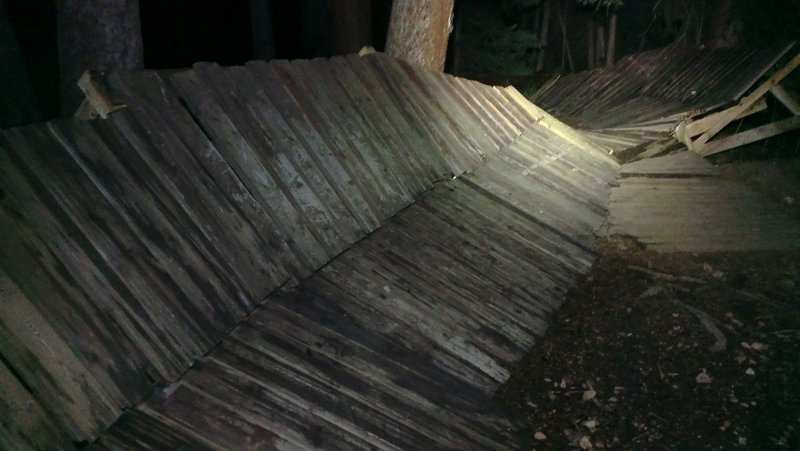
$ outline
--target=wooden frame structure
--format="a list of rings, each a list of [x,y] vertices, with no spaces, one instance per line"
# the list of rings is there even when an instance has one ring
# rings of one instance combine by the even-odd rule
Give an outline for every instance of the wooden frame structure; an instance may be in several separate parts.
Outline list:
[[[756,88],[748,95],[740,99],[738,103],[726,109],[698,119],[687,118],[678,125],[675,131],[676,139],[703,157],[712,155],[800,128],[800,101],[782,86],[781,82],[800,65],[800,52],[795,57]],[[766,109],[766,94],[771,94],[792,113],[789,117],[718,139],[712,140],[719,132],[732,122]]]

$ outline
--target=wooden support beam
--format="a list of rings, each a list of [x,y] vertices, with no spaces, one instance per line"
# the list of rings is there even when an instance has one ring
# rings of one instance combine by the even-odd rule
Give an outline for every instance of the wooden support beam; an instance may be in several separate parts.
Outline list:
[[[788,64],[776,72],[747,96],[741,99],[738,105],[728,109],[726,113],[720,116],[718,121],[692,143],[689,147],[702,154],[702,150],[708,141],[738,116],[749,108],[754,104],[795,69],[800,65],[800,52],[795,57],[790,60]]]
[[[704,157],[728,150],[747,144],[781,134],[793,130],[800,128],[800,116],[793,116],[788,118],[742,132],[710,142],[697,152]]]
[[[800,101],[787,91],[785,89],[781,84],[777,84],[771,88],[770,92],[790,111],[796,116],[800,116]]]
[[[676,137],[681,143],[690,144],[690,139],[705,132],[721,118],[729,110],[724,110],[712,114],[697,120],[686,119],[680,124],[676,130]],[[764,110],[768,107],[766,101],[763,97],[747,109],[739,114],[734,120],[740,119]]]

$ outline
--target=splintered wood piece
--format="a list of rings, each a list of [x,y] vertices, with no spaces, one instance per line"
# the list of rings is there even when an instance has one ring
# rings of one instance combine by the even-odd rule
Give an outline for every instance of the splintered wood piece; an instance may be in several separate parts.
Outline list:
[[[729,110],[724,110],[696,120],[688,120],[678,126],[676,136],[679,141],[689,144],[690,139],[705,132],[723,116]],[[738,114],[734,120],[738,120],[764,110],[768,107],[766,101],[763,97],[748,108]]]
[[[713,141],[709,143],[697,152],[704,157],[728,150],[747,144],[774,136],[800,128],[800,116],[794,116],[749,130],[735,134],[731,136]]]
[[[786,77],[800,65],[800,52],[795,57],[790,60],[788,64],[776,72],[750,94],[740,100],[739,104],[735,107],[731,108],[723,115],[719,118],[718,122],[710,127],[706,132],[693,142],[691,147],[700,152],[702,151],[707,142],[744,111],[748,109],[767,93],[774,86]]]
[[[800,101],[790,93],[780,84],[777,84],[771,88],[770,91],[775,97],[795,115],[800,115]]]

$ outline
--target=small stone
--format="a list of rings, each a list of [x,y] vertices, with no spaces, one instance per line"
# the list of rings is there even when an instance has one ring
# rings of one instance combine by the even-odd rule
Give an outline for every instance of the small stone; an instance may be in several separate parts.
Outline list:
[[[748,367],[745,371],[745,374],[749,376],[755,376],[756,373],[755,372],[752,367]]]
[[[582,400],[585,401],[589,401],[595,398],[596,394],[596,392],[595,391],[590,389],[591,390],[584,391],[582,396]]]
[[[738,439],[738,442],[740,446],[746,446],[747,444],[747,440],[745,437],[741,437],[741,435]]]
[[[565,379],[562,378],[562,379],[559,385],[561,387],[559,388],[565,389],[567,387],[567,383],[566,383]]]
[[[595,419],[591,419],[591,420],[584,421],[583,424],[584,426],[592,431],[597,427],[599,423]]]
[[[534,435],[535,440],[540,441],[545,441],[547,438],[547,436],[543,433],[539,431],[540,432],[536,432]]]
[[[580,439],[579,444],[580,448],[585,450],[589,450],[593,448],[593,445],[591,441],[588,436],[584,436]]]
[[[718,271],[712,271],[712,277],[716,279],[723,279],[724,277],[724,273],[721,271],[716,270]]]
[[[783,199],[784,202],[789,205],[793,204],[794,200],[795,199],[791,196],[785,196]]]
[[[761,352],[766,350],[768,349],[768,345],[766,345],[763,343],[758,342],[754,342],[750,344],[750,345],[753,350]]]
[[[696,383],[701,384],[709,384],[712,382],[712,378],[707,374],[705,370],[704,370],[696,376]]]

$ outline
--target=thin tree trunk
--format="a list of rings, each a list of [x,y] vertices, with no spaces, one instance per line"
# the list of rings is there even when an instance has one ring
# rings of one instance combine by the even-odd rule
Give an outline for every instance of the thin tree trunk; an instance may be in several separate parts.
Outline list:
[[[551,11],[549,3],[545,3],[543,7],[543,15],[541,33],[539,38],[540,44],[536,66],[537,73],[543,69],[546,49],[548,44],[549,30]]]
[[[612,66],[615,61],[616,46],[617,26],[618,17],[616,13],[611,15],[609,25],[609,31],[608,44],[606,56],[606,66]]]
[[[717,0],[710,3],[712,7],[710,10],[712,15],[710,23],[709,38],[709,46],[713,48],[728,47],[734,45],[738,37],[732,31],[732,26],[734,7],[734,0]]]
[[[587,20],[587,63],[588,69],[593,69],[595,66],[595,33],[594,20],[590,16]]]
[[[0,127],[11,127],[35,121],[41,118],[39,105],[34,95],[26,65],[22,55],[16,35],[12,27],[2,1],[0,0],[0,60],[4,66],[0,73],[0,121]]]
[[[454,0],[394,0],[392,10],[386,45],[386,53],[422,67],[440,71],[444,69],[449,36],[452,30],[452,16]]]
[[[274,33],[270,0],[250,0],[250,9],[253,55],[254,59],[267,60],[272,60],[275,56]]]
[[[571,72],[575,72],[574,61],[573,61],[569,42],[569,38],[567,32],[567,25],[566,20],[567,16],[566,11],[566,3],[559,11],[557,16],[559,20],[562,36],[562,51],[565,56]],[[562,61],[562,67],[561,71],[564,72],[564,64]]]
[[[61,109],[63,114],[71,114],[81,103],[82,95],[76,84],[78,79],[86,69],[127,70],[143,69],[143,52],[138,0],[56,0],[59,58],[61,83]]]
[[[596,28],[596,33],[597,37],[596,44],[597,42],[596,61],[595,66],[599,67],[603,66],[605,54],[605,35],[604,26],[598,25]]]
[[[336,40],[336,47],[337,53],[344,54],[354,53],[359,51],[364,46],[372,44],[372,26],[371,17],[372,13],[370,0],[331,0],[330,3],[333,13],[334,25]]]

